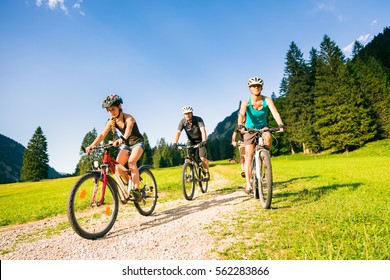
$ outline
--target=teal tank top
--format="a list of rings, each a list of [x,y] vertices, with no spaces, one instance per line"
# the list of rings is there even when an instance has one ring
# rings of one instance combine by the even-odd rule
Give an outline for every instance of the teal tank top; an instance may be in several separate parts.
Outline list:
[[[245,127],[247,128],[251,128],[260,129],[266,126],[268,126],[267,119],[269,108],[267,104],[266,100],[264,96],[262,96],[262,108],[259,110],[255,110],[252,106],[252,102],[250,97],[249,96],[248,102],[248,106],[246,110],[246,120]]]

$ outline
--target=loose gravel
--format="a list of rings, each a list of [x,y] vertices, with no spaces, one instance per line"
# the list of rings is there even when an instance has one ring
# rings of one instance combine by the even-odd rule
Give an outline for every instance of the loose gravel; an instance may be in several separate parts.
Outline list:
[[[209,193],[203,194],[197,189],[195,193],[195,199],[191,201],[181,199],[162,203],[158,202],[154,213],[147,217],[140,215],[132,204],[121,205],[115,225],[105,237],[97,240],[86,240],[77,235],[69,225],[66,216],[52,218],[27,224],[7,227],[0,229],[0,245],[2,254],[0,258],[4,260],[150,260],[203,260],[220,258],[213,248],[214,243],[213,236],[209,233],[212,229],[213,221],[230,218],[248,197],[242,190],[242,187],[237,187],[237,191],[225,194],[217,190],[223,188],[224,180],[222,175],[212,173],[213,177],[209,184]]]

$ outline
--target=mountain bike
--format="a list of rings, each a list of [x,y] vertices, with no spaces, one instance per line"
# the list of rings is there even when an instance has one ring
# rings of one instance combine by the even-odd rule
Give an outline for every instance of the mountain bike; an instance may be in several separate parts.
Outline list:
[[[257,143],[255,147],[253,160],[252,163],[252,171],[250,176],[250,180],[253,193],[253,196],[260,201],[262,208],[269,209],[271,205],[272,200],[273,186],[273,179],[271,159],[270,152],[265,144],[262,135],[266,132],[275,133],[279,131],[279,128],[264,128],[262,129],[248,129],[246,133],[255,133],[257,138]]]
[[[182,150],[184,149],[186,150],[185,161],[182,168],[182,189],[184,197],[188,200],[192,200],[194,196],[196,183],[198,183],[202,193],[206,193],[208,189],[208,180],[205,180],[203,171],[204,171],[202,163],[199,156],[199,149],[200,143],[195,145],[178,145],[178,149]]]
[[[110,156],[109,151],[114,146],[112,141],[92,148],[91,154],[103,150],[103,162],[100,166],[98,161],[93,162],[92,170],[82,176],[76,181],[69,194],[67,202],[67,215],[70,223],[74,231],[79,235],[84,238],[93,240],[102,237],[110,231],[114,224],[118,215],[119,201],[123,204],[132,201],[138,211],[141,215],[148,216],[152,214],[155,208],[157,200],[157,186],[156,181],[150,167],[146,165],[139,167],[139,189],[136,188],[132,179],[130,170],[118,163],[115,159]],[[128,174],[129,178],[129,185],[125,184],[116,170],[116,168],[120,168]],[[110,171],[114,177],[108,174]]]

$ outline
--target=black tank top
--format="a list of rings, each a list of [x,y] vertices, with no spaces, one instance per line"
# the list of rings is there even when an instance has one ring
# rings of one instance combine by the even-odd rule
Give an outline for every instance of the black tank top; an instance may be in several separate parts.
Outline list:
[[[144,139],[142,135],[139,130],[137,123],[135,122],[133,126],[133,128],[130,135],[126,141],[125,144],[129,146],[132,146],[136,144],[144,141]],[[117,129],[124,135],[127,125],[127,124],[125,121],[123,129],[119,128],[115,122],[115,125],[116,129]]]

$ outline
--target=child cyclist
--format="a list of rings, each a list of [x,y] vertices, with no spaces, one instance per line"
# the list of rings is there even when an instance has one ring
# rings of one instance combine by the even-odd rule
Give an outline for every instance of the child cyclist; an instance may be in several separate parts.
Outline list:
[[[132,175],[132,179],[136,188],[139,189],[139,174],[137,166],[137,162],[142,155],[144,148],[144,139],[133,116],[122,111],[122,106],[123,102],[122,98],[114,94],[113,95],[107,96],[103,102],[102,108],[105,108],[112,118],[108,120],[104,129],[86,149],[87,154],[95,146],[105,139],[106,136],[110,130],[115,134],[115,129],[118,129],[121,133],[120,139],[114,140],[114,146],[122,146],[116,160],[123,165],[127,162]],[[124,182],[124,183],[128,184],[129,180],[129,176],[124,171],[119,168],[115,169],[119,174]]]

